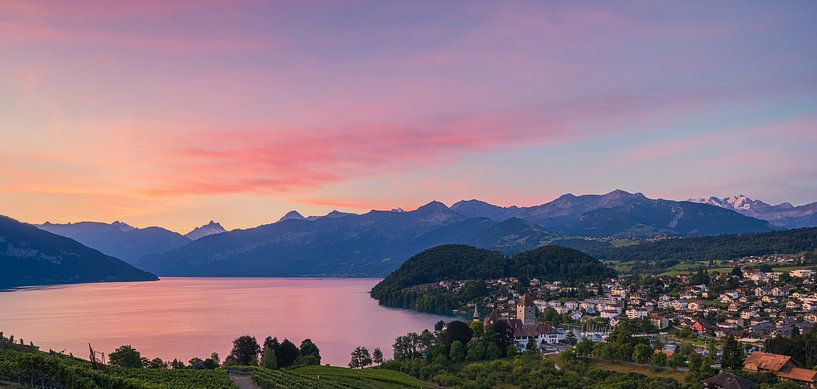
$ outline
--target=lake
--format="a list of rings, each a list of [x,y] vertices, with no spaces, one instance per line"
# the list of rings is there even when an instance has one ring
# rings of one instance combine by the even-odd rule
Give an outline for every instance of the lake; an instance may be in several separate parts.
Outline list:
[[[156,282],[102,283],[65,285],[20,289],[0,293],[0,332],[35,343],[44,351],[51,349],[87,358],[89,341],[97,351],[109,353],[124,344],[130,344],[148,358],[159,357],[167,361],[177,358],[186,362],[193,357],[207,358],[213,352],[218,352],[222,360],[230,353],[233,338],[243,335],[253,335],[261,344],[266,336],[291,339],[297,346],[304,338],[311,338],[320,348],[322,363],[343,366],[348,364],[350,352],[357,346],[380,347],[386,356],[391,356],[394,338],[407,332],[433,328],[435,322],[453,318],[382,307],[367,293],[379,280],[375,279],[301,278],[163,278]]]

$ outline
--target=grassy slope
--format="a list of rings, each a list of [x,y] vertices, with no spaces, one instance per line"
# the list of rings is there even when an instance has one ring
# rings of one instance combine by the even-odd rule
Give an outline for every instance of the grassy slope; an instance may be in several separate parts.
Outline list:
[[[622,373],[636,373],[652,377],[665,378],[670,378],[680,383],[684,383],[685,379],[685,373],[669,369],[664,369],[658,370],[653,368],[618,362],[600,361],[591,361],[591,366],[598,369]]]
[[[432,385],[405,374],[397,371],[384,369],[353,369],[329,366],[306,366],[294,369],[294,371],[305,375],[318,376],[358,388],[420,388],[424,386]]]

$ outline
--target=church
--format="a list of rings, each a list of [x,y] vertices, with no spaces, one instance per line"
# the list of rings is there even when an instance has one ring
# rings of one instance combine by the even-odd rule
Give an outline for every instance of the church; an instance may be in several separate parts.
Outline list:
[[[518,349],[525,349],[528,343],[532,338],[538,348],[542,348],[547,344],[554,344],[565,340],[565,333],[544,322],[539,322],[537,316],[538,310],[537,306],[533,303],[533,299],[526,292],[519,300],[516,307],[516,318],[499,319],[497,316],[495,309],[486,317],[483,324],[487,327],[501,321],[505,321],[514,332],[514,339]]]

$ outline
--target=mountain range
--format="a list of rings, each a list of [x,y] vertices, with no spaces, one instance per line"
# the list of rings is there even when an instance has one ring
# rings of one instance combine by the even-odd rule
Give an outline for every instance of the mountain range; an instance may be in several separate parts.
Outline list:
[[[463,215],[474,217],[486,217],[493,220],[504,220],[515,217],[564,235],[599,237],[611,236],[618,237],[649,237],[659,235],[710,235],[749,232],[762,232],[771,230],[769,223],[728,210],[697,203],[648,198],[640,193],[629,193],[619,189],[603,195],[578,195],[566,194],[549,203],[528,207],[501,207],[477,200],[460,201],[450,208]]]
[[[191,242],[190,238],[169,230],[159,227],[135,228],[119,221],[108,224],[96,222],[83,222],[63,224],[56,224],[47,222],[37,226],[43,230],[67,237],[100,251],[104,254],[118,258],[132,264],[145,255],[164,252],[182,247]]]
[[[772,231],[781,228],[758,218],[721,204],[653,199],[641,194],[617,190],[601,195],[565,195],[545,204],[527,207],[503,207],[476,200],[459,201],[450,207],[435,200],[411,212],[398,209],[357,214],[333,211],[326,215],[306,217],[296,211],[291,211],[274,223],[247,229],[228,231],[213,221],[184,235],[157,227],[135,228],[121,222],[105,223],[42,224],[42,229],[74,239],[105,254],[117,257],[146,270],[168,276],[381,276],[396,268],[409,257],[431,247],[443,244],[461,244],[513,254],[553,242],[578,237],[648,238],[658,236],[700,236]]]
[[[775,205],[771,205],[765,202],[758,200],[754,200],[741,194],[733,196],[720,198],[714,197],[691,199],[689,201],[717,206],[723,208],[732,210],[745,215],[768,221],[777,226],[788,228],[796,228],[817,226],[817,202],[799,206],[794,206],[790,203],[786,202]]]
[[[71,239],[44,231],[32,225],[26,224],[5,216],[0,216],[0,280],[0,287],[12,287],[24,285],[32,285],[112,281],[138,281],[157,280],[156,276],[136,268],[122,261],[85,246]]]
[[[409,212],[375,211],[360,215],[350,214],[334,217],[322,217],[311,220],[292,218],[250,229],[231,231],[199,239],[181,248],[164,253],[146,256],[136,266],[170,276],[380,276],[399,266],[404,260],[422,250],[446,243],[463,243],[509,253],[513,253],[536,247],[558,236],[538,226],[516,219],[499,222],[484,218],[467,218],[436,201]]]
[[[244,230],[236,230],[202,238],[180,248],[163,253],[148,255],[136,262],[137,266],[161,275],[182,276],[378,276],[388,273],[414,254],[438,245],[456,243],[513,254],[543,245],[566,236],[619,237],[649,237],[659,235],[692,236],[769,231],[773,229],[770,223],[719,207],[699,203],[649,199],[642,194],[617,190],[604,195],[565,195],[549,203],[532,207],[500,207],[476,200],[457,202],[451,208],[435,200],[413,211],[372,211],[361,215],[333,212],[323,217],[305,217],[293,210],[275,223]]]

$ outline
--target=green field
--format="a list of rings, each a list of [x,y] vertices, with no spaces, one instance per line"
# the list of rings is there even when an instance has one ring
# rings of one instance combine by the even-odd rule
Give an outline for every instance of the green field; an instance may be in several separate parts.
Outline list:
[[[431,384],[397,371],[376,368],[356,369],[328,366],[319,366],[306,366],[289,369],[282,369],[272,370],[256,366],[231,367],[230,370],[239,370],[251,373],[253,381],[263,389],[303,388],[328,389],[338,388],[371,389],[383,388],[388,389],[398,389],[421,388]]]
[[[668,369],[661,369],[619,362],[601,361],[594,361],[590,363],[592,367],[597,369],[622,373],[636,373],[657,378],[670,378],[680,383],[684,383],[685,379],[685,373],[679,371]]]

